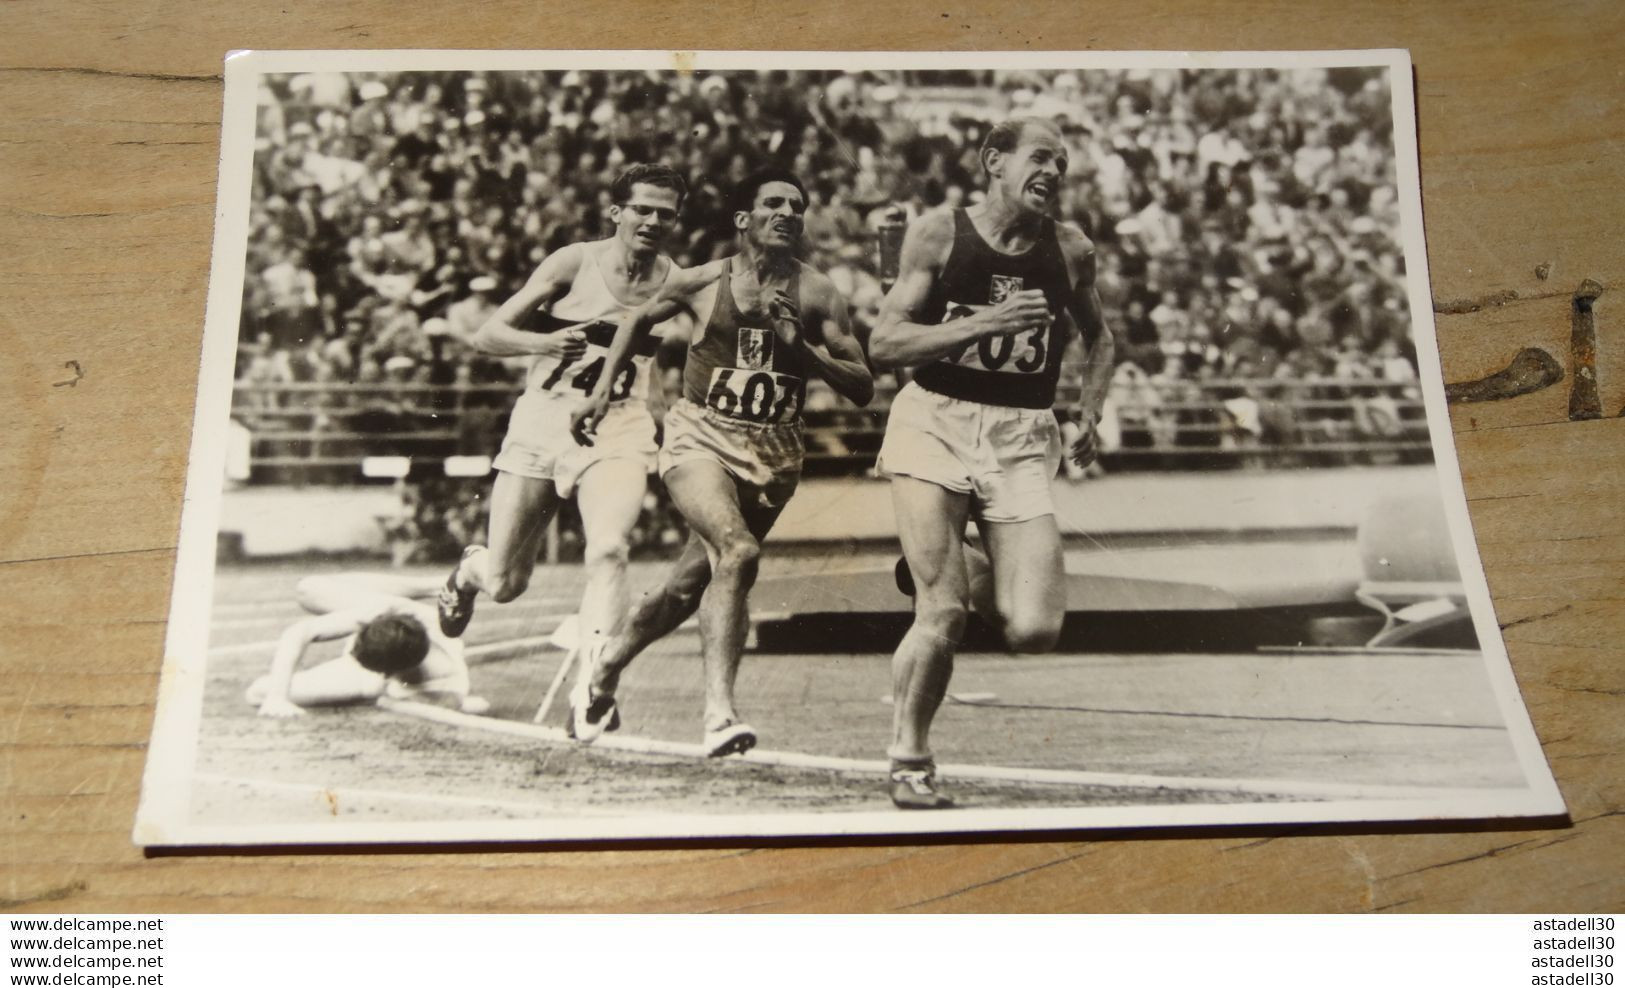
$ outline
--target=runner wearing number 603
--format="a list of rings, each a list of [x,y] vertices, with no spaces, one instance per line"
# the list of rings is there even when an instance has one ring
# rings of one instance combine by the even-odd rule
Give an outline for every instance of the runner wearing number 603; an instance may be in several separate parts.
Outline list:
[[[1069,453],[1083,467],[1095,457],[1095,428],[1112,368],[1113,338],[1103,325],[1095,289],[1095,249],[1083,232],[1049,217],[1068,165],[1066,146],[1051,122],[1014,119],[991,128],[980,151],[989,186],[985,200],[969,209],[926,216],[904,235],[898,279],[887,295],[868,349],[875,366],[918,368],[891,405],[878,465],[890,477],[904,559],[897,582],[915,597],[914,619],[893,660],[892,800],[902,809],[934,809],[952,804],[937,788],[928,729],[948,687],[955,652],[971,608],[990,620],[1013,652],[1035,652],[1054,647],[1066,610],[1062,548],[1050,489],[1063,450],[1054,407],[1062,355],[1075,329],[1081,331],[1085,366],[1078,412],[1083,432]],[[968,549],[963,534],[974,517],[987,555]]]
[[[626,608],[627,537],[638,519],[656,451],[655,424],[645,401],[659,398],[659,385],[649,383],[653,341],[610,373],[605,362],[617,320],[653,297],[676,268],[659,248],[675,224],[687,186],[670,167],[639,164],[626,169],[612,185],[614,234],[609,239],[571,244],[546,257],[522,289],[500,307],[474,338],[483,351],[497,356],[533,356],[524,391],[516,403],[495,468],[487,546],[469,546],[439,596],[439,619],[445,634],[456,637],[467,627],[480,591],[500,603],[516,599],[528,585],[545,530],[563,499],[575,495],[584,527],[586,581],[578,617],[578,648],[586,648],[612,630]],[[578,401],[603,384],[609,405],[600,446],[584,450],[570,437],[570,414]]]
[[[572,698],[572,729],[577,739],[589,742],[618,720],[613,697],[620,675],[637,654],[699,610],[706,680],[703,745],[712,757],[742,752],[756,744],[756,734],[735,709],[734,686],[747,627],[746,598],[756,576],[760,545],[797,486],[803,461],[801,414],[807,376],[817,374],[847,399],[864,406],[873,397],[873,379],[850,329],[847,303],[827,277],[796,259],[807,196],[801,182],[787,171],[769,170],[750,175],[735,191],[734,220],[742,248],[733,256],[674,274],[653,300],[622,319],[608,357],[606,373],[623,365],[652,326],[681,313],[692,314],[695,326],[683,375],[683,396],[667,413],[659,469],[674,503],[691,526],[692,536],[665,585],[633,607],[624,625],[595,656],[586,653]],[[580,443],[601,444],[606,440],[612,397],[607,381],[574,413],[572,427]]]

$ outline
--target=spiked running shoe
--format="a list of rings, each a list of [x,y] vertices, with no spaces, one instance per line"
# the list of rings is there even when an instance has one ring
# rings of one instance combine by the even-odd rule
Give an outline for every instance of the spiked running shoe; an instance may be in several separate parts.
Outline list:
[[[590,677],[584,670],[571,693],[570,701],[571,705],[566,730],[568,736],[582,744],[591,744],[605,732],[618,730],[622,722],[613,695],[607,694],[593,696],[590,687]]]
[[[705,731],[703,744],[708,757],[717,758],[735,754],[744,754],[756,745],[757,737],[753,728],[744,723],[732,723],[716,729]]]
[[[921,764],[893,762],[890,777],[890,796],[895,806],[904,810],[937,809],[951,808],[954,804],[954,800],[936,789],[935,766],[930,763]]]
[[[476,545],[464,548],[459,563],[454,568],[438,594],[437,605],[439,627],[444,635],[451,638],[458,638],[463,634],[472,618],[478,592],[477,588],[460,588],[457,584],[457,577],[463,561],[484,547]]]

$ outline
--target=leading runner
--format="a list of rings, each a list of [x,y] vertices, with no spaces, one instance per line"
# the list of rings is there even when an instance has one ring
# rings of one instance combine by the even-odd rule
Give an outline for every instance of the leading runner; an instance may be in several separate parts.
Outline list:
[[[876,368],[918,368],[892,403],[878,465],[890,478],[904,557],[915,587],[915,620],[894,654],[890,796],[900,809],[938,809],[953,804],[938,788],[928,730],[946,691],[972,599],[963,538],[968,519],[976,519],[991,567],[992,620],[1013,652],[1046,652],[1056,643],[1066,609],[1062,548],[1050,487],[1064,454],[1054,406],[1062,356],[1075,326],[1081,333],[1086,363],[1078,411],[1082,432],[1069,451],[1073,461],[1086,466],[1097,454],[1096,430],[1115,351],[1095,291],[1096,250],[1081,230],[1050,217],[1069,163],[1060,133],[1047,120],[1015,119],[993,126],[979,151],[989,187],[985,200],[971,208],[923,216],[905,234],[898,278],[883,304],[868,352]]]
[[[827,277],[797,259],[807,194],[800,180],[788,171],[770,168],[747,177],[736,190],[734,221],[741,245],[738,254],[673,274],[655,298],[621,321],[607,363],[613,371],[653,325],[685,311],[692,314],[695,326],[683,375],[683,396],[667,413],[659,469],[674,503],[691,527],[691,538],[665,585],[639,602],[622,629],[596,654],[585,652],[572,701],[572,732],[587,743],[619,722],[613,696],[621,673],[639,652],[699,610],[705,674],[704,749],[712,757],[745,752],[756,744],[756,731],[737,714],[733,692],[747,628],[747,595],[756,578],[761,544],[798,485],[804,454],[801,417],[807,376],[818,375],[844,397],[861,406],[873,398],[873,379],[851,330],[847,303]],[[575,414],[573,425],[581,442],[603,442],[608,393],[603,382]]]

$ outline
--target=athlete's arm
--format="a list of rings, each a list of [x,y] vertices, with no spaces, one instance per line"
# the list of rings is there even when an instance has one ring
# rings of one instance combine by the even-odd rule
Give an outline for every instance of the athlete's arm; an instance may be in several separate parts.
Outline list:
[[[591,445],[596,426],[608,410],[611,385],[634,352],[637,345],[654,327],[683,313],[695,314],[693,306],[697,295],[720,278],[724,261],[715,261],[690,269],[674,269],[660,289],[653,297],[621,317],[605,358],[605,366],[591,395],[572,412],[571,433],[580,445]]]
[[[1016,292],[997,305],[968,316],[934,325],[919,322],[952,248],[954,233],[953,214],[941,213],[925,217],[908,227],[902,246],[898,279],[882,303],[879,319],[869,342],[869,357],[876,367],[886,368],[919,366],[959,350],[967,344],[985,337],[1032,331],[1047,326],[1050,315],[1043,293],[1037,289]]]
[[[1068,452],[1078,466],[1088,466],[1099,453],[1096,430],[1115,364],[1116,343],[1114,333],[1106,326],[1096,283],[1097,255],[1093,244],[1075,228],[1062,224],[1057,227],[1063,253],[1072,276],[1073,290],[1067,309],[1070,317],[1078,329],[1084,357],[1078,405],[1081,433]]]
[[[538,267],[524,286],[503,304],[475,333],[472,343],[482,353],[499,357],[542,355],[573,358],[585,350],[584,335],[579,329],[568,329],[550,333],[527,332],[516,328],[514,324],[539,308],[553,305],[568,292],[580,265],[583,245],[572,244],[549,255]]]
[[[657,443],[662,433],[665,414],[673,400],[673,395],[668,389],[667,379],[672,369],[680,366],[692,329],[688,316],[680,315],[669,323],[678,330],[669,332],[661,339],[655,355],[651,360],[648,392],[645,402],[649,412],[656,425]]]
[[[802,290],[809,303],[805,321],[796,304],[782,291],[774,299],[775,327],[781,339],[800,354],[813,371],[829,383],[837,393],[861,407],[867,405],[875,395],[873,377],[851,328],[848,303],[827,277],[803,267]]]
[[[309,646],[316,641],[328,640],[354,633],[365,618],[356,611],[338,611],[296,621],[286,629],[279,638],[267,676],[265,696],[258,709],[259,715],[283,718],[303,715],[304,710],[288,698],[294,673]]]

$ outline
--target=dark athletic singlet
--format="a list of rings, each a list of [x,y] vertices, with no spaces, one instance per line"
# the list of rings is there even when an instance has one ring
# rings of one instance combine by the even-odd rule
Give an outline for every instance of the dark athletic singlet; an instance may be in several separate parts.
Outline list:
[[[747,325],[731,290],[732,257],[727,259],[719,281],[715,306],[701,336],[690,345],[684,373],[684,393],[687,400],[739,421],[762,424],[779,424],[797,421],[804,399],[806,371],[799,356],[782,345],[771,327]],[[793,275],[785,293],[798,300],[799,276]]]
[[[1039,330],[981,339],[918,369],[913,380],[923,388],[948,397],[987,404],[1036,409],[1052,408],[1065,344],[1064,323],[1059,317],[1071,302],[1071,287],[1053,220],[1045,218],[1036,243],[1020,256],[995,251],[982,237],[965,211],[956,209],[954,242],[942,273],[929,294],[921,323],[939,323],[967,316],[996,304],[1015,291],[1042,289],[1052,314],[1049,326]]]

